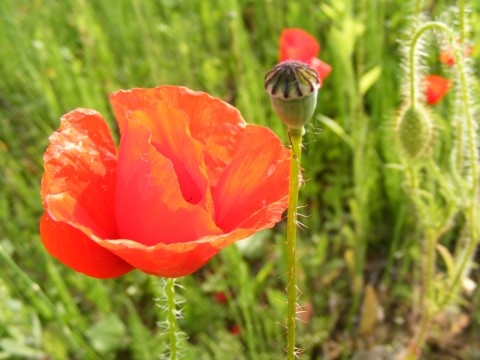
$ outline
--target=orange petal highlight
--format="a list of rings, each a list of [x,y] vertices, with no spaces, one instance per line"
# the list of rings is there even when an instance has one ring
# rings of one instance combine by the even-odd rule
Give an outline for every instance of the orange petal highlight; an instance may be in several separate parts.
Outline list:
[[[430,75],[425,77],[426,87],[426,94],[427,102],[431,105],[438,103],[447,93],[451,86],[451,82],[448,80],[438,75]]]
[[[316,57],[320,50],[320,46],[316,39],[311,35],[303,30],[299,29],[284,29],[281,34],[280,41],[280,61],[290,60],[295,60],[309,63],[311,59]]]
[[[248,125],[244,132],[233,161],[222,175],[216,188],[212,190],[213,197],[216,209],[216,224],[225,232],[229,232],[238,227],[257,230],[270,227],[280,220],[282,212],[287,208],[287,202],[289,175],[289,165],[290,153],[281,143],[274,133],[268,129],[260,126]]]
[[[220,234],[221,230],[215,226],[211,213],[199,206],[191,204],[183,198],[173,163],[156,150],[152,143],[152,134],[143,123],[135,120],[135,115],[131,115],[124,129],[119,148],[117,185],[116,194],[116,211],[118,227],[120,236],[115,238],[128,239],[149,246],[161,243],[165,244],[186,242],[198,239],[206,235]]]

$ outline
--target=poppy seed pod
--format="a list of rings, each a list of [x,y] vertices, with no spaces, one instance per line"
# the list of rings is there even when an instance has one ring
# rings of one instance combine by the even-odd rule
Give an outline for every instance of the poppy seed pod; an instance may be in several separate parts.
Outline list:
[[[318,90],[320,87],[320,83],[317,72],[305,63],[287,60],[274,66],[265,76],[265,89],[270,96],[272,105],[276,113],[289,129],[303,130],[304,124],[308,122],[314,113],[316,106]]]
[[[433,138],[433,123],[427,110],[421,105],[417,104],[416,107],[409,106],[400,112],[400,114],[396,123],[396,135],[399,141],[400,146],[403,152],[408,158],[413,159],[420,158],[426,153]]]

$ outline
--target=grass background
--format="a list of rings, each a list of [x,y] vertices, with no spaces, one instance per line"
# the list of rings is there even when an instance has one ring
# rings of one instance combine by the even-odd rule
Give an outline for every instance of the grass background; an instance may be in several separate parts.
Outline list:
[[[115,133],[116,126],[107,95],[119,89],[175,84],[207,92],[237,106],[248,122],[269,126],[287,143],[286,131],[272,111],[263,88],[263,75],[278,60],[278,40],[283,27],[299,27],[313,34],[322,45],[320,57],[334,68],[320,92],[317,113],[307,130],[303,163],[306,185],[301,189],[305,228],[300,233],[299,303],[307,310],[297,332],[304,359],[337,358],[348,359],[377,344],[388,344],[391,350],[407,342],[411,324],[410,313],[418,276],[420,236],[410,204],[402,186],[402,172],[389,164],[399,163],[390,126],[399,106],[402,77],[400,43],[408,32],[413,5],[403,0],[288,1],[214,0],[103,1],[1,0],[0,13],[0,359],[157,359],[164,349],[167,340],[155,323],[165,318],[153,299],[161,296],[161,280],[135,271],[118,279],[98,281],[74,272],[47,255],[38,235],[38,222],[43,211],[39,191],[43,155],[50,134],[58,128],[61,115],[77,107],[94,108],[104,115]],[[185,317],[179,324],[190,340],[183,343],[186,359],[281,359],[285,333],[282,323],[286,312],[285,224],[279,224],[275,230],[262,232],[237,246],[226,248],[198,273],[180,280],[179,300],[186,300]],[[452,359],[480,359],[479,350],[467,345],[479,340],[480,293],[477,289],[460,308],[469,320],[458,344],[453,342]],[[383,323],[376,323],[368,337],[361,332],[362,314],[361,304],[368,285],[373,287],[386,316]],[[451,1],[425,1],[425,12],[434,18],[450,10]],[[472,1],[469,16],[472,26],[470,39],[478,43],[480,3]],[[451,100],[449,95],[434,110],[445,123],[451,115]],[[442,72],[432,46],[431,72]],[[425,358],[440,359],[438,351],[432,346]],[[440,124],[440,138],[451,139]],[[220,301],[218,293],[226,294],[226,301]]]

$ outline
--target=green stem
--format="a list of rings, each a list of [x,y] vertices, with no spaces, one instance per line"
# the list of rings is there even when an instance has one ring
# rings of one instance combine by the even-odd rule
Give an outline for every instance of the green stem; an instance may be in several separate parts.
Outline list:
[[[168,313],[167,317],[169,334],[170,344],[170,360],[177,360],[177,340],[176,333],[177,327],[176,316],[177,314],[175,298],[175,279],[171,278],[166,280],[165,290],[168,304]]]
[[[418,174],[417,170],[413,164],[409,162],[407,165],[408,185],[414,205],[416,209],[426,236],[426,241],[424,245],[425,253],[425,259],[422,264],[423,273],[420,304],[422,316],[419,332],[410,345],[405,360],[412,360],[417,359],[423,346],[426,337],[433,313],[432,304],[435,303],[434,278],[435,272],[435,261],[437,237],[435,232],[432,228],[430,221],[426,217],[426,213],[420,198],[418,197],[419,187]]]
[[[416,0],[416,12],[415,14],[417,18],[418,18],[418,17],[422,10],[423,1],[421,0]]]
[[[427,312],[427,313],[423,314],[420,329],[417,337],[415,341],[410,344],[405,357],[404,360],[418,360],[421,354],[421,349],[423,345],[431,319],[431,313]]]
[[[287,256],[288,278],[287,292],[288,296],[287,341],[287,359],[292,360],[296,358],[295,337],[297,298],[297,269],[296,246],[297,212],[300,173],[301,155],[301,149],[303,130],[299,130],[289,129],[289,135],[292,148],[291,152],[290,171],[289,197],[288,202],[287,235]]]
[[[459,0],[458,4],[459,10],[459,25],[460,39],[460,43],[463,44],[465,37],[465,0]]]
[[[436,28],[445,31],[449,34],[451,34],[450,29],[444,24],[440,22],[428,22],[423,25],[415,32],[410,44],[409,63],[410,92],[410,98],[411,106],[415,108],[417,94],[416,77],[416,56],[417,46],[419,41],[421,37],[425,32]]]

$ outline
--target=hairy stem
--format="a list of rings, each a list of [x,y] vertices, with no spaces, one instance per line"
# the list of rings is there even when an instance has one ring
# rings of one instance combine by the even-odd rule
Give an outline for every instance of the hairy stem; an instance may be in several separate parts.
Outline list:
[[[287,227],[287,255],[288,277],[287,293],[288,295],[287,333],[287,360],[294,360],[296,355],[295,341],[297,297],[297,269],[296,246],[297,213],[300,173],[302,136],[303,131],[289,129],[289,135],[292,148],[291,150],[290,175]]]
[[[168,306],[168,312],[167,316],[168,326],[170,345],[170,360],[177,360],[177,340],[176,333],[177,327],[176,316],[177,314],[175,298],[175,279],[170,278],[166,280],[165,290],[167,298]]]

